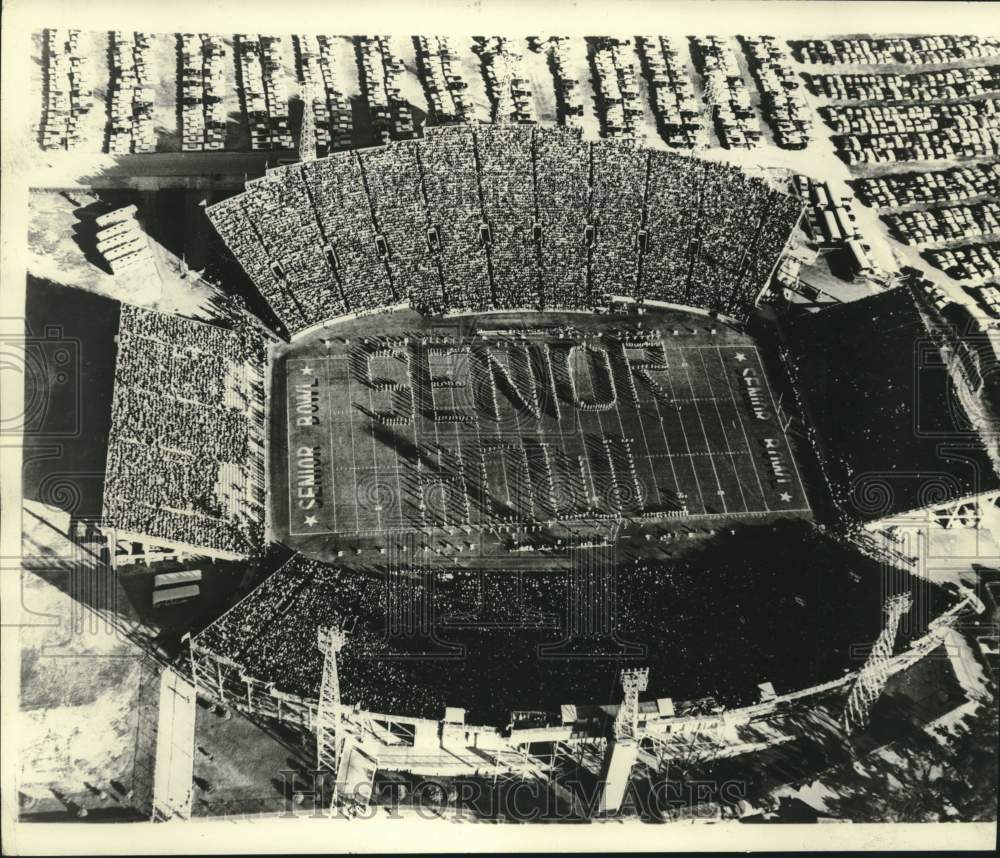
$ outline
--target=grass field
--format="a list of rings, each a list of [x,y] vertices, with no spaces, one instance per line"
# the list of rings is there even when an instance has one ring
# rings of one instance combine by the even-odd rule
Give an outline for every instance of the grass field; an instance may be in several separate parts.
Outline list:
[[[809,507],[758,352],[748,337],[705,318],[680,314],[658,317],[537,314],[530,316],[487,316],[425,321],[411,312],[331,325],[281,349],[275,360],[272,432],[287,436],[287,446],[272,434],[275,522],[292,540],[329,536],[462,528],[489,530],[615,519],[703,519],[808,513]]]

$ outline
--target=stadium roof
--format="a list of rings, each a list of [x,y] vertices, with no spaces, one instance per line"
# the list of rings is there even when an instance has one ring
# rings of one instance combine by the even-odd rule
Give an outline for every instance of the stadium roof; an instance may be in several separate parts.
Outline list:
[[[899,289],[802,317],[788,326],[787,335],[793,378],[820,451],[823,468],[841,512],[856,520],[869,521],[1000,488],[997,471],[959,393],[938,344],[940,337],[929,329],[908,288]]]

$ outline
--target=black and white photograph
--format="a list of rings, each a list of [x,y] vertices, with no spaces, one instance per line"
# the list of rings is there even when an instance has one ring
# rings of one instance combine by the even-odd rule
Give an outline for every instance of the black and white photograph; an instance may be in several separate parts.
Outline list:
[[[0,291],[4,854],[225,854],[235,852],[719,851],[995,848],[998,794],[997,674],[1000,634],[1000,13],[988,3],[666,2],[220,3],[49,3],[4,4],[2,280]]]

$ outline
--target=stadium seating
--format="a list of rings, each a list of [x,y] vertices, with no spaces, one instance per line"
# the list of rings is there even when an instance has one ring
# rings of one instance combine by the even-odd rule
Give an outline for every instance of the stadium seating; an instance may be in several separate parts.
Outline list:
[[[196,638],[195,647],[238,666],[242,675],[312,701],[318,697],[324,657],[316,645],[318,628],[343,625],[347,642],[336,658],[342,701],[370,712],[440,719],[446,705],[466,707],[468,723],[507,725],[512,708],[557,711],[562,704],[604,704],[614,699],[620,668],[638,662],[651,668],[648,696],[670,695],[685,701],[708,693],[728,708],[758,701],[757,683],[766,678],[785,692],[841,676],[856,640],[870,638],[881,621],[879,590],[886,585],[879,562],[803,522],[787,522],[775,528],[744,528],[696,553],[667,561],[627,560],[610,569],[578,554],[573,557],[573,570],[448,569],[406,563],[389,567],[335,568],[297,554]],[[592,584],[592,575],[613,578],[616,641],[596,635],[574,641],[561,621],[572,593]],[[928,600],[927,619],[938,615],[950,599],[942,590],[925,586],[920,592]],[[433,625],[393,632],[399,611],[433,618]],[[922,634],[926,620],[901,630],[900,651]],[[235,700],[245,699],[246,685],[240,681],[233,690]],[[846,607],[837,613],[827,609],[831,599]],[[554,657],[539,657],[540,647],[551,650]],[[773,550],[780,535],[782,551]],[[805,584],[802,569],[811,570]]]
[[[248,327],[229,330],[123,305],[121,315],[104,496],[104,520],[109,527],[155,541],[178,544],[229,556],[248,556],[261,548],[264,535],[264,345],[260,335]]]
[[[745,318],[768,278],[800,213],[800,201],[731,166],[641,148],[624,141],[585,142],[578,131],[512,124],[475,127],[465,125],[437,127],[423,138],[277,168],[248,183],[245,192],[208,207],[209,218],[291,335],[341,314],[364,312],[404,301],[423,311],[539,308],[583,309],[601,305],[609,294],[666,301]]]

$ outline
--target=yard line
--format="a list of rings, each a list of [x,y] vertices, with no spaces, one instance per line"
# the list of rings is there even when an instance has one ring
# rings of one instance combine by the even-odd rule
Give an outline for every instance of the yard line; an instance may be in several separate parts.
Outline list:
[[[475,381],[473,377],[473,361],[470,347],[468,358],[468,392],[474,418],[473,423],[476,432],[477,448],[480,459],[477,463],[477,468],[482,465],[478,475],[485,475],[485,457],[483,449],[479,415],[476,400]],[[483,495],[480,499],[480,507],[478,514],[480,518],[485,514],[488,519],[492,519],[492,497],[489,492],[489,486],[484,484],[481,490]],[[470,525],[471,523],[471,508],[470,510]]]
[[[728,370],[722,356],[721,347],[716,346],[716,350],[730,394],[734,407],[747,447],[747,451],[750,455],[750,459],[754,474],[759,487],[766,512],[771,510],[767,502],[767,494],[765,490],[758,471],[753,451],[739,405],[730,379]]]
[[[587,453],[585,435],[580,417],[580,411],[575,408],[575,414],[579,437],[583,440],[582,447],[583,453],[581,458],[584,463],[586,472],[591,484],[591,491],[589,496],[586,500],[588,510],[592,508],[593,503],[592,499],[598,497],[597,490],[589,457]]]
[[[373,470],[375,491],[372,497],[374,507],[376,514],[376,526],[379,531],[382,531],[381,512],[379,508],[381,504],[377,502],[380,498],[380,490],[377,457],[377,451],[378,447],[374,431],[371,432],[373,464],[372,466]],[[369,412],[373,414],[375,413],[372,388],[368,387],[367,389],[369,401]],[[371,418],[373,427],[377,418]],[[350,388],[350,379],[348,383]]]
[[[401,527],[404,521],[404,517],[403,504],[404,500],[400,477],[400,472],[401,468],[397,435],[394,429],[392,431],[395,468],[395,474],[397,486],[397,495],[398,517]],[[404,353],[404,362],[408,367],[408,363],[405,359]],[[390,393],[390,405],[392,397]]]
[[[739,472],[731,444],[724,426],[724,423],[712,383],[703,351],[699,351],[699,356],[705,370],[706,379],[709,389],[712,393],[712,400],[718,417],[719,425],[721,428],[727,450],[732,464],[734,473],[744,506],[746,511],[750,511],[740,478]]]
[[[464,459],[461,442],[461,423],[457,421],[454,425],[456,438],[459,472],[463,495],[464,507],[459,517],[463,518],[465,509],[469,510],[470,520],[467,524],[471,524],[471,505],[469,501],[469,493],[465,473]],[[453,352],[448,354],[448,365],[451,376],[454,380],[457,363],[453,363],[453,356],[457,362],[457,355]],[[450,386],[449,390],[453,409],[458,410],[455,398],[455,388]],[[455,349],[459,348],[456,344]]]
[[[641,415],[641,405],[638,400],[638,391],[635,387],[635,382],[625,349],[624,342],[619,342],[625,369],[631,381],[630,389],[636,389],[636,417],[646,450],[647,463],[653,476],[653,487],[656,494],[658,508],[662,504],[662,500],[655,476],[650,449]],[[616,412],[622,432],[622,437],[626,435],[621,417],[620,409],[616,407]],[[633,481],[639,479],[637,474]]]
[[[651,398],[657,415],[657,422],[664,441],[666,452],[671,469],[675,489],[680,493],[681,489],[676,470],[673,464],[672,458],[676,455],[684,455],[672,453],[670,447],[666,434],[663,417],[655,391],[650,387]],[[650,453],[650,461],[651,469],[654,475],[654,483],[656,472],[653,460],[654,456]]]
[[[702,509],[707,509],[705,504],[704,495],[692,457],[691,462],[692,471],[702,504]],[[681,429],[688,452],[690,457],[692,453],[684,424],[678,412],[678,418],[677,422]],[[666,376],[672,399],[676,398],[668,363],[668,369]],[[665,359],[667,356],[667,347],[661,337],[660,341],[663,348]]]
[[[723,514],[729,511],[725,500],[725,496],[714,460],[714,457],[710,456],[709,460],[718,485],[718,494],[723,506]],[[711,451],[711,445],[708,439],[700,409],[695,401],[695,408],[706,444],[707,449]],[[685,358],[682,362],[686,377],[693,396],[696,396],[690,374],[687,368],[687,363]]]
[[[597,424],[601,434],[602,448],[608,456],[609,477],[611,477],[612,493],[617,497],[617,489],[614,478],[614,465],[612,460],[610,447],[607,443],[607,438],[604,431],[600,412],[593,412],[597,418]],[[580,361],[568,364],[574,392],[579,400],[579,386],[576,382],[576,366]],[[588,346],[585,339],[583,345],[583,358],[582,362],[589,374],[589,361],[587,355]],[[586,447],[586,439],[584,435],[584,454],[589,460],[589,454]],[[593,497],[600,499],[595,484]],[[592,485],[594,483],[592,465],[590,469]],[[594,391],[593,379],[591,379],[591,390]],[[580,409],[577,409],[579,422]]]
[[[353,399],[351,389],[351,374],[349,365],[347,377],[348,397],[348,402],[351,407],[348,422],[352,455],[352,463],[357,464],[355,441],[353,427]],[[357,468],[352,468],[354,487],[356,530],[360,530],[360,518],[358,498]],[[334,440],[331,435],[331,450]]]
[[[554,370],[552,362],[552,351],[547,341],[544,341],[544,359],[546,364],[553,404],[556,414],[557,428],[560,446],[563,456],[563,465],[567,473],[567,479],[571,481],[567,489],[566,496],[568,500],[567,507],[575,515],[579,515],[581,510],[573,509],[572,500],[573,494],[572,487],[575,483],[577,472],[576,462],[571,460],[566,447],[566,440],[562,430],[563,424],[563,408],[559,401],[558,386],[555,379]],[[553,474],[553,490],[555,493],[555,474]],[[586,494],[586,486],[584,482],[581,487]]]

